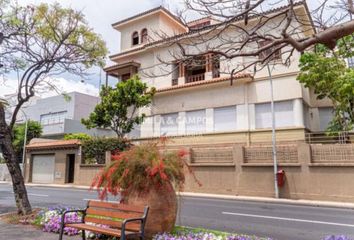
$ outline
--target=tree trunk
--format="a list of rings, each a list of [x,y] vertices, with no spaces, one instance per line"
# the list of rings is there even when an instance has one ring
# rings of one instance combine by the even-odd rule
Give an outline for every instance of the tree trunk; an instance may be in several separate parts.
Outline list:
[[[17,159],[17,157],[12,144],[12,132],[10,128],[7,124],[5,118],[5,114],[4,107],[0,102],[0,149],[2,153],[6,163],[8,169],[12,179],[12,183],[14,195],[18,212],[18,214],[28,214],[32,211],[30,203],[28,199],[26,188],[24,183],[24,179],[22,175],[21,169]]]

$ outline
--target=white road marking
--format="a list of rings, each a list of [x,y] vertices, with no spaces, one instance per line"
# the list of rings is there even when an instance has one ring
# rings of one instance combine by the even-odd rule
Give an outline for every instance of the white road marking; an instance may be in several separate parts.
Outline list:
[[[49,197],[49,195],[40,194],[28,193],[29,196],[33,196],[42,197]]]
[[[347,224],[331,222],[318,221],[314,220],[299,219],[293,218],[287,218],[270,216],[262,215],[245,214],[241,213],[225,212],[222,212],[222,214],[227,215],[231,215],[248,217],[259,218],[271,219],[278,220],[290,221],[297,222],[311,223],[318,224],[330,225],[348,227],[354,227],[354,225],[352,224]]]

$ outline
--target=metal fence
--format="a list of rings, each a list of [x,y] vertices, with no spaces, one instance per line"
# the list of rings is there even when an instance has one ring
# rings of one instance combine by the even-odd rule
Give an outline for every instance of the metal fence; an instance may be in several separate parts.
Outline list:
[[[354,144],[354,132],[317,132],[313,133],[306,133],[306,142],[310,144]]]

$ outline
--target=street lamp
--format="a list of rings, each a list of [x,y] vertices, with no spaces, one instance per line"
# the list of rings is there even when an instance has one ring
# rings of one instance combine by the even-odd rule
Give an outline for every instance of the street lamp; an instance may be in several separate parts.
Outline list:
[[[4,35],[1,31],[0,33],[0,45],[2,44],[4,37]],[[1,69],[4,65],[0,63],[0,67]]]
[[[25,119],[25,131],[24,136],[23,151],[22,155],[23,167],[23,178],[25,178],[26,161],[25,156],[26,158],[26,144],[27,140],[28,124],[28,118],[25,112],[21,109],[20,110],[22,113]]]
[[[267,67],[269,76],[270,84],[271,106],[272,124],[272,151],[274,170],[274,178],[275,194],[275,198],[279,198],[279,192],[277,174],[278,170],[277,161],[276,142],[276,136],[275,127],[276,129],[275,122],[275,115],[274,102],[273,87],[273,83],[272,74],[269,65],[269,63],[267,63]]]

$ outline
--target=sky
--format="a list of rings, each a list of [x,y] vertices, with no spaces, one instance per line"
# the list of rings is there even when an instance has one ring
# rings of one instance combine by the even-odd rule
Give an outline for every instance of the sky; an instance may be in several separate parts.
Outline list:
[[[111,24],[118,21],[147,10],[162,5],[171,8],[171,10],[175,10],[177,0],[62,0],[58,1],[63,6],[79,10],[83,12],[90,27],[92,27],[95,32],[101,35],[106,42],[110,55],[119,52],[120,40],[119,32],[115,30],[111,27]],[[80,79],[76,76],[64,74],[55,80],[60,91],[67,92],[77,91],[93,95],[98,95],[98,90],[100,71],[97,67],[89,71],[90,75],[87,79]],[[3,97],[7,94],[15,93],[17,88],[17,74],[9,74],[4,80],[3,76],[0,76],[0,97]],[[45,3],[50,3],[57,2],[54,0],[18,0],[19,4],[23,5]],[[42,97],[57,95],[57,91],[47,91],[38,94]],[[105,74],[101,72],[102,79],[105,79]],[[112,63],[107,61],[108,65]]]
[[[105,41],[109,50],[109,55],[119,52],[120,40],[119,32],[115,30],[111,27],[111,24],[139,13],[158,6],[163,5],[174,12],[182,7],[181,4],[182,0],[62,0],[58,1],[62,6],[74,8],[83,12],[89,25],[91,26],[96,33],[100,34]],[[60,91],[68,93],[68,92],[77,91],[93,95],[98,95],[98,88],[100,76],[103,81],[106,78],[104,72],[97,68],[89,70],[90,76],[84,79],[80,79],[76,76],[65,74],[56,79],[57,86]],[[15,93],[17,88],[17,74],[12,74],[3,79],[0,75],[0,97],[4,97],[4,95]],[[56,0],[16,0],[22,5],[45,3],[52,3]],[[58,91],[46,91],[39,94],[43,97],[58,95]],[[323,1],[321,0],[312,0],[307,2],[311,5],[315,3]],[[108,61],[107,65],[113,64]]]

